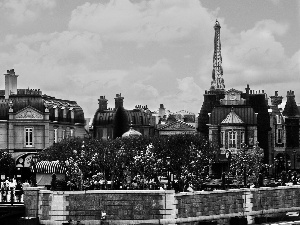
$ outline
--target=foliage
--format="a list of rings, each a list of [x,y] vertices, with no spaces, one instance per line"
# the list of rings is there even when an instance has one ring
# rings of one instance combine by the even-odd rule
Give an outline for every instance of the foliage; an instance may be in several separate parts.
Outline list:
[[[0,174],[5,174],[7,176],[11,177],[15,168],[15,162],[12,157],[11,154],[8,153],[3,151],[0,151]]]
[[[118,138],[114,140],[100,140],[92,139],[88,140],[78,139],[80,138],[65,140],[52,146],[40,153],[39,160],[59,160],[67,169],[67,176],[79,189],[82,185],[82,179],[90,179],[97,174],[101,173],[106,180],[112,181],[114,188],[124,187],[132,187],[133,183],[141,183],[143,189],[150,183],[158,185],[161,177],[170,178],[170,174],[183,183],[189,183],[196,187],[200,186],[203,179],[208,171],[208,167],[214,160],[216,149],[200,136],[184,134],[165,137],[139,137],[122,139]]]
[[[114,137],[112,138],[117,138],[122,136],[122,134],[123,134],[129,130],[128,117],[125,110],[121,105],[116,111],[114,119]]]
[[[245,176],[246,176],[248,181],[247,183],[253,183],[257,182],[259,175],[264,167],[265,166],[262,161],[263,157],[263,149],[262,149],[257,145],[252,148],[248,148],[245,144],[242,149],[237,152],[236,154],[232,155],[232,157],[230,165],[230,173],[235,177],[236,177],[239,183],[243,183],[244,177]]]

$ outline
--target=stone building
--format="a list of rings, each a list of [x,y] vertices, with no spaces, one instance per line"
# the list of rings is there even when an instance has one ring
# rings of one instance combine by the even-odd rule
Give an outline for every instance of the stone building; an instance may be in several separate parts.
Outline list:
[[[11,153],[16,162],[17,172],[18,177],[22,176],[22,179],[29,179],[29,167],[34,155],[38,152],[65,138],[78,137],[83,137],[86,135],[84,114],[82,109],[75,101],[63,100],[43,94],[41,90],[33,89],[17,89],[17,81],[18,75],[16,75],[14,69],[10,69],[5,75],[5,90],[0,90],[0,150]]]
[[[123,108],[124,98],[120,94],[116,94],[115,101],[115,108],[108,108],[107,101],[108,101],[104,96],[100,96],[99,103],[99,107],[96,112],[93,119],[92,125],[91,132],[94,138],[101,139],[114,139],[121,136],[129,130],[129,125],[131,125],[131,128],[140,133],[144,136],[154,136],[154,122],[152,119],[152,114],[150,110],[145,106],[138,105],[132,110],[128,110]],[[123,131],[119,134],[116,134],[121,130]]]
[[[273,151],[272,158],[273,156],[273,165],[275,165],[274,172],[277,174],[284,170],[300,170],[300,153],[299,155],[300,147],[299,141],[300,117],[300,113],[299,106],[297,106],[295,99],[294,91],[287,91],[287,97],[285,106],[283,110],[277,106],[282,103],[283,96],[278,96],[278,93],[276,91],[274,96],[270,96],[271,100],[270,110],[271,120],[271,125],[272,131],[270,144]]]

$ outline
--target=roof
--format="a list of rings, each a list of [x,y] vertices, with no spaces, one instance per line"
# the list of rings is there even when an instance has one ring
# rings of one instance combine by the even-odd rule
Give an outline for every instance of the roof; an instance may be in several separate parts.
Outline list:
[[[147,127],[150,123],[150,117],[148,113],[143,111],[139,109],[127,110],[125,108],[125,113],[127,114],[128,122],[128,124],[131,123],[135,125],[147,125]],[[117,110],[100,110],[98,109],[95,114],[94,117],[93,122],[93,126],[113,125],[115,117],[116,111]]]
[[[224,124],[242,124],[244,123],[240,117],[233,111],[233,108],[230,113],[227,116],[221,123]]]
[[[143,135],[139,132],[135,130],[131,127],[130,127],[129,131],[125,132],[122,136],[122,138],[123,138],[138,137]]]
[[[187,130],[191,131],[192,130],[196,130],[195,126],[192,125],[187,123],[180,120],[177,120],[159,127],[158,130],[183,130],[181,131]]]
[[[75,112],[74,113],[74,123],[85,123],[84,114],[82,108],[74,101],[58,99],[47,95],[37,94],[41,92],[33,91],[32,93],[29,88],[26,92],[21,91],[24,89],[18,89],[18,94],[9,96],[9,99],[5,99],[4,96],[0,96],[0,120],[8,120],[9,104],[13,103],[12,107],[14,114],[30,106],[40,112],[45,112],[46,107],[48,108],[50,113],[49,117],[50,121],[67,122],[71,122],[71,111]],[[57,118],[55,115],[55,108],[57,108],[58,112]],[[66,116],[63,115],[65,111]]]
[[[36,171],[36,173],[40,173],[53,174],[53,173],[58,174],[64,174],[66,171],[65,167],[58,161],[40,161],[35,164],[35,168],[32,165],[31,170],[34,171],[34,168]]]
[[[210,116],[209,120],[209,124],[216,125],[220,125],[225,123],[229,124],[227,123],[237,122],[238,124],[242,122],[244,124],[256,125],[257,123],[257,119],[253,108],[249,106],[234,106],[233,109],[231,105],[230,107],[224,106],[218,106],[213,109]],[[232,113],[230,112],[235,111]]]

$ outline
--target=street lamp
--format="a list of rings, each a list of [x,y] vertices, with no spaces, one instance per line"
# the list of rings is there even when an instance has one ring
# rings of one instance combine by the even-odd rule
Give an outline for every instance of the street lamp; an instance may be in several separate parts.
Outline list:
[[[170,180],[170,157],[168,156],[166,157],[167,163],[167,177],[168,181],[167,188],[169,191],[171,189]]]
[[[296,170],[296,158],[297,154],[295,149],[293,150],[294,162],[294,170]]]
[[[276,158],[274,158],[275,168],[275,182],[277,179],[278,167],[278,163],[280,161]]]
[[[244,183],[244,187],[248,186],[247,185],[247,175],[246,171],[247,167],[246,165],[247,161],[246,156],[247,149],[247,145],[244,143],[242,143],[241,146],[242,146],[243,154],[243,161],[242,159],[243,163],[243,173]]]

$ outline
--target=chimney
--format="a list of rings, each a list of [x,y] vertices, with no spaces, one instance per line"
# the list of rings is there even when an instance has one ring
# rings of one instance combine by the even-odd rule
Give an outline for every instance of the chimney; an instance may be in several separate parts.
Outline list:
[[[121,97],[121,92],[120,94],[116,94],[115,103],[115,110],[120,107],[123,107],[123,103],[124,97]]]
[[[162,118],[163,118],[163,117],[165,114],[165,109],[163,104],[160,104],[159,113],[159,117]]]
[[[99,109],[101,111],[107,110],[107,101],[109,100],[105,99],[105,96],[100,96],[100,99],[98,99]]]
[[[5,99],[9,99],[9,96],[12,94],[17,94],[17,79],[18,75],[15,75],[14,69],[10,69],[12,70],[7,70],[7,74],[3,74],[5,75]]]
[[[275,95],[274,96],[270,96],[271,100],[271,104],[274,106],[278,107],[278,104],[279,106],[282,102],[283,97],[282,96],[278,96],[278,91],[275,91]]]

